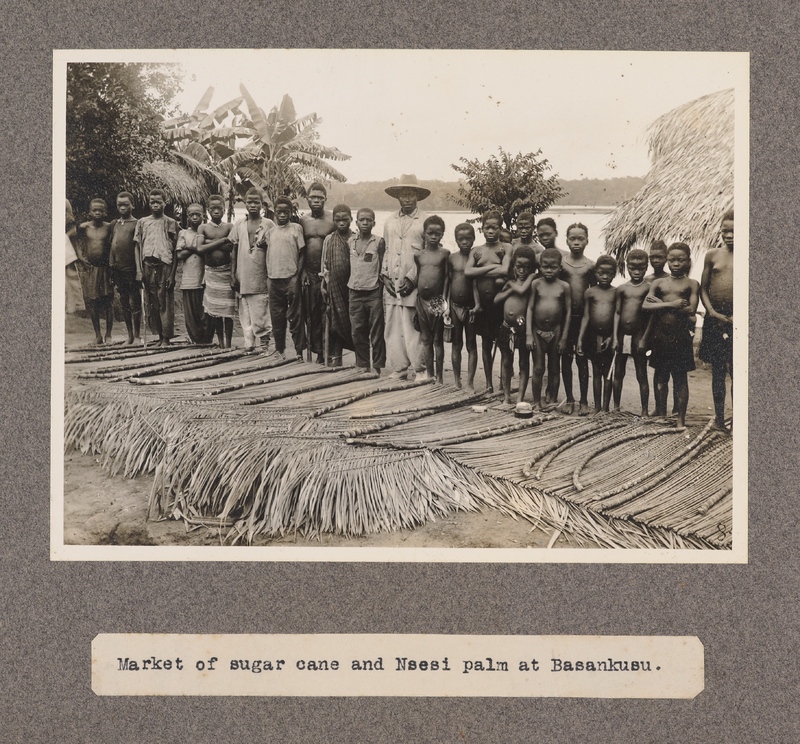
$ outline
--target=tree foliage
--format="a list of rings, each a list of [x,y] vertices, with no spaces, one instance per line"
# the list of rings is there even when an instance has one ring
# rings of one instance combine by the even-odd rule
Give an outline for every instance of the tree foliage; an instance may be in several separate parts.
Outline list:
[[[180,90],[180,70],[173,66],[131,63],[72,63],[67,66],[66,143],[66,162],[67,196],[76,212],[85,214],[92,198],[101,197],[111,204],[119,190],[138,190],[146,179],[141,169],[149,163],[167,158],[169,149],[161,134],[161,122],[165,116],[173,115],[172,100]]]
[[[228,200],[230,221],[236,196],[242,197],[248,188],[256,186],[265,191],[268,201],[273,202],[279,196],[302,197],[306,195],[304,182],[316,180],[345,182],[346,177],[326,161],[345,161],[350,157],[336,148],[320,145],[318,127],[322,120],[315,112],[298,118],[291,98],[285,94],[280,105],[272,108],[268,114],[257,104],[245,86],[240,85],[241,96],[208,112],[214,89],[208,89],[192,114],[164,122],[163,135],[172,145],[171,157],[196,175],[206,179],[213,193],[223,193]]]
[[[505,227],[511,231],[519,214],[529,210],[535,215],[541,213],[566,194],[559,184],[557,174],[545,175],[551,169],[549,163],[542,155],[541,149],[534,153],[511,155],[500,147],[498,156],[492,156],[484,162],[460,158],[460,164],[451,164],[452,168],[464,177],[458,189],[458,196],[452,198],[458,205],[480,215],[490,209],[498,209],[502,214]]]

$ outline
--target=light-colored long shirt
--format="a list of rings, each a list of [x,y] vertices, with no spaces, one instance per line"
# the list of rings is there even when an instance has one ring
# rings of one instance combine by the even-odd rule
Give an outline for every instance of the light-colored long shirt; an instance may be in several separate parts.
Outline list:
[[[350,255],[350,278],[348,282],[348,288],[352,290],[373,290],[378,287],[381,268],[378,250],[381,239],[372,233],[365,241],[357,232],[348,239]]]
[[[202,288],[204,280],[204,273],[205,265],[202,256],[196,253],[191,253],[184,261],[181,279],[181,289],[185,290]],[[195,230],[187,229],[182,229],[178,235],[177,248],[178,252],[185,249],[191,249],[196,250],[197,244],[198,234]]]
[[[384,239],[386,246],[383,264],[383,273],[391,278],[397,294],[403,278],[408,278],[416,284],[417,271],[413,256],[423,249],[423,224],[428,215],[417,208],[411,215],[407,215],[400,210],[387,219],[384,226]],[[387,305],[400,305],[412,308],[416,303],[417,292],[415,288],[407,297],[392,297],[387,291],[385,301]]]
[[[175,254],[175,245],[178,233],[178,224],[174,219],[164,216],[156,218],[151,215],[138,220],[135,227],[134,242],[139,244],[142,258],[156,257],[163,263],[171,265]]]
[[[300,225],[292,222],[282,226],[276,225],[267,232],[267,255],[266,260],[267,272],[270,279],[285,279],[294,276],[298,273],[300,252],[305,246],[303,231]]]
[[[275,222],[262,216],[261,224],[256,232],[254,241],[255,245],[250,245],[248,230],[248,217],[242,217],[235,222],[228,237],[236,247],[237,278],[239,282],[239,294],[243,295],[268,293],[267,270],[266,246],[257,246],[265,234],[275,227]]]

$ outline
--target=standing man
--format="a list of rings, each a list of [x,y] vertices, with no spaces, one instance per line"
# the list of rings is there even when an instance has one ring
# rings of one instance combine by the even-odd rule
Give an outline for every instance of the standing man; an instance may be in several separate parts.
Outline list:
[[[417,372],[416,379],[424,379],[428,376],[424,373],[420,335],[413,325],[417,295],[417,271],[414,258],[423,248],[423,224],[428,215],[418,210],[417,203],[430,195],[431,191],[420,186],[415,175],[402,175],[399,184],[385,189],[386,193],[399,201],[400,209],[386,220],[384,227],[384,241],[386,246],[381,275],[385,290],[385,334],[388,364],[393,370],[392,377],[405,379],[411,366]]]
[[[322,279],[320,275],[322,269],[321,265],[322,247],[325,237],[334,232],[336,228],[331,215],[324,209],[327,196],[326,188],[320,182],[314,182],[308,188],[306,200],[311,211],[309,215],[303,215],[300,219],[306,245],[305,275],[301,277],[302,289],[306,306],[306,316],[309,326],[309,343],[312,353],[316,354],[316,362],[320,364],[324,363],[323,344],[323,331],[325,308],[321,293]]]

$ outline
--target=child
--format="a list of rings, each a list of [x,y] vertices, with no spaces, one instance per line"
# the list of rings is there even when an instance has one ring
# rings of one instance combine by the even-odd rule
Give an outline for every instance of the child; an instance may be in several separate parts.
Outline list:
[[[455,240],[459,250],[450,254],[448,259],[450,280],[449,285],[449,313],[453,327],[451,336],[452,348],[451,355],[455,387],[461,389],[461,372],[462,342],[465,338],[468,355],[467,386],[468,392],[474,392],[474,379],[478,361],[475,326],[476,289],[472,280],[465,275],[465,270],[475,238],[474,228],[465,222],[455,227]]]
[[[648,417],[649,395],[649,385],[647,375],[647,360],[646,355],[649,317],[642,314],[642,305],[650,287],[644,279],[648,263],[648,254],[640,249],[633,249],[627,254],[626,263],[630,279],[626,284],[617,287],[615,298],[616,302],[614,328],[616,354],[613,384],[614,410],[620,410],[622,388],[628,357],[633,357],[637,380],[639,385],[642,417]]]
[[[504,284],[508,275],[511,258],[511,244],[499,242],[502,225],[502,216],[498,210],[489,210],[483,215],[482,226],[486,243],[472,249],[464,271],[465,276],[473,280],[477,289],[477,300],[475,310],[475,334],[482,336],[482,354],[486,383],[486,393],[493,393],[492,371],[493,363],[492,349],[503,319],[502,307],[494,303],[495,295]]]
[[[152,214],[137,221],[133,238],[137,248],[137,280],[143,281],[147,299],[148,322],[152,331],[157,337],[159,346],[168,346],[174,333],[174,286],[177,267],[177,257],[176,248],[178,229],[177,222],[164,214],[166,195],[162,189],[152,189],[149,195],[149,206]]]
[[[127,192],[122,192],[117,195],[116,205],[119,216],[112,224],[111,246],[109,260],[112,281],[119,294],[124,320],[128,335],[127,344],[130,345],[139,341],[140,337],[142,304],[141,299],[141,285],[136,279],[137,267],[134,237],[137,220],[132,216],[133,196]]]
[[[519,391],[518,402],[523,402],[527,388],[529,373],[529,352],[527,344],[526,319],[530,289],[536,264],[536,257],[532,248],[523,245],[518,248],[512,260],[513,279],[508,281],[494,299],[495,304],[503,306],[503,321],[497,336],[497,344],[501,353],[501,385],[505,404],[511,404],[510,390],[513,373],[513,358],[515,349],[519,350]]]
[[[285,197],[279,197],[275,200],[274,213],[276,224],[267,235],[267,250],[266,261],[268,280],[269,307],[277,354],[285,359],[286,336],[287,320],[298,361],[302,361],[302,354],[306,344],[303,321],[300,276],[304,270],[305,246],[302,227],[291,221],[293,206],[291,200]]]
[[[537,240],[544,249],[550,248],[558,250],[564,258],[570,254],[567,251],[557,248],[556,241],[558,235],[556,223],[553,219],[548,217],[540,219],[536,226],[536,232]]]
[[[593,392],[595,412],[603,411],[608,413],[612,393],[611,374],[614,355],[614,332],[616,301],[615,289],[610,286],[616,274],[616,261],[607,254],[602,254],[594,266],[597,285],[586,289],[584,296],[584,311],[576,349],[577,354],[592,360]]]
[[[706,254],[700,288],[700,295],[707,312],[703,327],[699,356],[701,360],[712,364],[712,394],[715,411],[715,425],[718,430],[727,431],[724,420],[726,389],[726,373],[731,375],[731,396],[733,380],[733,289],[734,214],[732,208],[722,217],[721,230],[722,247],[709,250]]]
[[[213,195],[208,199],[208,208],[211,222],[201,225],[198,229],[197,248],[205,263],[204,279],[205,287],[203,298],[203,307],[207,315],[211,318],[218,341],[220,348],[231,348],[234,316],[236,311],[235,282],[232,276],[231,254],[233,245],[229,237],[232,229],[232,224],[221,222],[224,211],[224,201],[221,196]]]
[[[651,245],[649,256],[650,264],[653,268],[653,272],[644,277],[644,282],[651,283],[656,279],[664,278],[670,275],[664,269],[667,262],[667,247],[663,240],[654,240]]]
[[[693,331],[699,296],[699,283],[687,276],[691,267],[690,248],[684,243],[674,243],[668,248],[667,259],[671,276],[654,280],[642,307],[643,311],[656,313],[651,332],[652,353],[649,364],[655,371],[655,415],[665,417],[666,412],[669,378],[672,377],[678,409],[678,430],[684,430],[689,395],[687,373],[695,369],[693,349]]]
[[[250,188],[245,195],[245,206],[247,210],[247,216],[239,219],[235,222],[228,236],[232,244],[231,259],[231,269],[233,284],[239,295],[239,318],[243,333],[245,351],[253,351],[257,344],[265,354],[268,350],[272,328],[269,311],[265,237],[267,232],[274,227],[274,222],[262,216],[263,202],[262,192],[255,188]]]
[[[521,246],[526,246],[533,249],[537,268],[542,251],[545,249],[534,237],[535,221],[533,214],[527,211],[521,213],[517,218],[516,224],[517,230],[517,236],[512,242],[512,261],[517,249]]]
[[[425,367],[425,373],[416,377],[423,380],[434,376],[434,347],[435,349],[435,369],[436,381],[441,384],[443,380],[444,347],[443,340],[443,319],[447,308],[445,300],[449,290],[449,251],[442,247],[441,242],[444,235],[445,225],[441,217],[433,214],[423,222],[424,250],[414,255],[414,260],[417,271],[417,293],[416,310]]]
[[[330,213],[325,211],[327,192],[323,184],[315,182],[308,187],[306,199],[311,213],[300,217],[300,223],[303,229],[306,248],[305,253],[304,277],[301,277],[306,322],[308,330],[308,344],[312,353],[316,354],[316,363],[324,364],[323,348],[324,342],[324,316],[325,308],[321,294],[321,261],[322,245],[325,237],[336,230]]]
[[[533,404],[544,410],[551,410],[558,398],[560,356],[566,348],[572,305],[570,284],[558,278],[563,258],[560,251],[554,248],[545,248],[540,257],[540,277],[532,281],[526,316],[527,334],[527,347],[533,351],[534,361],[534,371],[532,381]],[[544,405],[540,400],[545,363],[547,357],[548,387]]]
[[[93,199],[90,204],[90,221],[83,223],[78,227],[77,233],[82,262],[84,269],[81,273],[81,282],[85,304],[90,313],[91,320],[95,334],[95,344],[100,345],[104,343],[104,339],[101,333],[100,318],[101,314],[105,317],[105,343],[110,343],[113,321],[113,286],[111,282],[109,266],[109,257],[111,234],[111,224],[104,221],[107,213],[106,202],[101,199]]]
[[[328,336],[327,363],[332,366],[342,366],[342,357],[344,348],[353,348],[349,309],[350,305],[348,284],[350,277],[350,253],[349,240],[352,235],[350,228],[353,216],[348,205],[339,204],[334,207],[332,214],[336,230],[324,239],[321,260],[323,274],[321,292],[323,299],[327,305],[327,315],[330,325]]]
[[[583,316],[585,291],[596,284],[595,263],[583,255],[588,243],[588,228],[579,222],[570,226],[567,231],[567,240],[570,253],[562,261],[561,274],[560,278],[570,283],[572,307],[565,351],[562,356],[562,376],[566,397],[562,410],[568,414],[573,414],[575,405],[573,391],[572,362],[575,354]],[[589,413],[588,402],[588,381],[589,377],[588,360],[584,355],[578,355],[576,361],[578,371],[580,395],[580,404],[579,415],[584,416]]]
[[[200,204],[194,203],[188,206],[186,211],[188,227],[179,232],[176,249],[179,260],[184,261],[181,279],[181,289],[183,300],[184,319],[187,333],[192,343],[205,344],[212,340],[214,331],[213,323],[203,310],[204,261],[202,257],[197,251],[198,231],[203,219],[203,209]]]
[[[357,367],[370,369],[370,364],[379,375],[386,362],[386,350],[384,336],[383,286],[379,278],[385,250],[385,241],[372,233],[375,222],[374,211],[368,208],[361,208],[357,213],[358,233],[348,239],[350,255],[350,276],[347,286],[349,290],[349,316]]]

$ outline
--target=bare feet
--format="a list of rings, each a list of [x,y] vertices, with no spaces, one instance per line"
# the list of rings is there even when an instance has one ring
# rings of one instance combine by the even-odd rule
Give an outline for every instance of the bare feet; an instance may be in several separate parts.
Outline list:
[[[723,421],[716,420],[712,426],[712,430],[719,431],[728,434],[730,433],[730,431]]]
[[[589,413],[589,409],[588,402],[582,401],[580,402],[579,411],[579,415],[582,416],[587,416]]]
[[[492,394],[494,393],[494,389],[492,385],[487,385],[484,391],[484,393],[488,394]]]
[[[462,389],[462,384],[460,378],[455,378],[454,381],[454,385],[456,389]]]
[[[103,340],[102,336],[98,335],[95,340],[95,345],[103,345]]]
[[[111,333],[107,333],[105,336],[105,343],[108,344],[113,343]]]
[[[567,415],[572,415],[574,412],[575,404],[574,400],[567,399],[558,407],[558,411],[559,410]]]
[[[475,393],[475,388],[474,383],[469,383],[469,381],[466,385],[466,388],[465,388],[467,392],[472,394]]]

